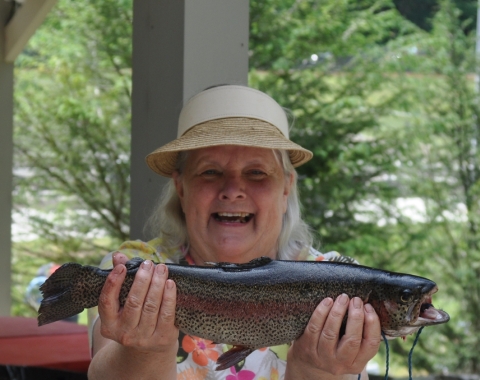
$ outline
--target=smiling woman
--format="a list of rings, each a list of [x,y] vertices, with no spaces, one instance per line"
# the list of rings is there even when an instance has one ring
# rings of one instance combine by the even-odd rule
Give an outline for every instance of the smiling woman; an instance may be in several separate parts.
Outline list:
[[[228,145],[201,149],[192,151],[186,162],[184,173],[175,172],[173,178],[185,218],[190,245],[189,253],[196,263],[211,262],[246,262],[261,256],[277,258],[278,244],[283,219],[287,206],[287,199],[291,186],[293,174],[286,177],[279,162],[271,150],[239,146]],[[242,214],[248,216],[239,219]]]
[[[150,221],[154,227],[156,238],[147,243],[127,242],[104,258],[101,268],[114,268],[108,277],[99,300],[99,318],[92,318],[92,351],[94,355],[89,371],[90,379],[106,378],[199,379],[229,379],[236,374],[250,378],[337,379],[357,376],[376,353],[381,340],[379,319],[372,307],[358,298],[349,299],[345,294],[334,300],[327,298],[318,305],[303,335],[289,346],[264,348],[253,352],[242,362],[229,369],[215,372],[216,358],[228,349],[224,345],[184,335],[175,325],[176,288],[165,265],[153,266],[151,262],[205,265],[212,262],[244,263],[263,256],[273,259],[306,260],[340,259],[336,253],[321,254],[313,248],[311,235],[301,217],[295,168],[311,159],[312,153],[289,140],[287,116],[278,103],[266,94],[248,87],[224,85],[202,91],[187,102],[179,117],[178,138],[148,155],[146,161],[152,170],[171,179]],[[136,255],[145,260],[138,270],[124,306],[120,308],[118,296],[126,273],[124,263]],[[238,356],[246,348],[238,346],[228,352]],[[348,310],[348,319],[345,332],[340,334],[341,325]]]
[[[290,188],[287,198],[287,206],[286,211],[282,217],[281,231],[277,242],[278,246],[277,258],[285,260],[306,259],[305,255],[299,253],[312,245],[312,238],[309,228],[301,218],[300,207],[297,190],[297,174],[290,160],[288,152],[284,150],[262,149],[252,149],[264,154],[269,152],[282,171],[286,183]],[[148,222],[153,236],[162,236],[162,246],[167,249],[174,249],[180,246],[189,247],[189,240],[185,217],[174,181],[170,181],[166,186],[160,202]],[[180,173],[184,173],[187,161],[195,151],[179,152],[175,169],[181,179]],[[246,222],[250,221],[253,215],[243,215]],[[240,156],[248,158],[248,153],[239,151]],[[223,148],[234,148],[234,145],[224,145]],[[298,246],[301,241],[301,247]],[[260,171],[257,175],[261,175]]]
[[[267,179],[271,180],[272,175],[283,176],[284,185],[288,188],[286,204],[286,212],[282,212],[280,231],[277,242],[277,251],[276,258],[287,260],[294,260],[299,258],[299,241],[304,246],[311,246],[312,240],[308,226],[301,220],[300,205],[297,194],[297,174],[291,163],[286,151],[267,149],[259,149],[229,145],[214,147],[179,153],[175,176],[176,180],[167,185],[157,209],[150,220],[152,230],[162,238],[164,248],[172,248],[182,246],[189,246],[189,236],[185,216],[177,190],[176,184],[180,185],[184,182],[187,161],[195,163],[199,154],[204,153],[206,149],[212,149],[212,153],[234,156],[238,160],[249,158],[253,158],[256,154],[262,156],[257,158],[257,163],[264,166],[248,168],[248,172],[240,172],[240,177],[248,183],[266,183]],[[237,220],[241,223],[249,223],[256,216],[249,210],[239,210],[236,205],[224,210],[220,210],[212,215],[214,219]],[[215,168],[211,168],[203,174],[203,178],[208,178],[210,184],[215,179],[224,178],[225,173]],[[273,167],[265,169],[267,162]],[[244,257],[241,261],[246,261]]]

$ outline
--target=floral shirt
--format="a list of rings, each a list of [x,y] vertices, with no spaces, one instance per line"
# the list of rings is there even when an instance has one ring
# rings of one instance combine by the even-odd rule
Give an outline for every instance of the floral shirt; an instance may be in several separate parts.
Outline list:
[[[205,379],[212,380],[258,380],[283,379],[286,366],[286,358],[289,344],[259,349],[250,354],[245,360],[230,368],[222,371],[215,371],[216,361],[221,354],[229,350],[232,347],[225,344],[215,344],[210,341],[197,337],[186,335],[180,331],[179,340],[179,348],[177,356],[177,380],[201,380]],[[184,251],[180,249],[169,251],[163,250],[161,238],[157,238],[146,243],[141,241],[128,241],[122,244],[119,249],[106,255],[99,266],[103,269],[111,269],[113,265],[112,258],[114,253],[120,252],[130,258],[139,257],[159,263],[178,263],[193,264]],[[299,253],[298,260],[327,261],[343,261],[354,262],[350,258],[342,256],[336,252],[321,253],[312,248],[306,248]],[[96,308],[89,310],[90,332],[94,323],[98,316]]]

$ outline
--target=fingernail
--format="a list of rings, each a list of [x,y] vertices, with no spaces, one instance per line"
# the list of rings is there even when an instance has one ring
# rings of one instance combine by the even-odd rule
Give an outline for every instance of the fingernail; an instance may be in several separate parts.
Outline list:
[[[367,303],[367,304],[364,305],[365,310],[367,313],[371,313],[374,312],[374,307],[373,309],[372,305]]]
[[[357,297],[354,297],[353,300],[353,304],[354,308],[359,309],[362,307],[363,303],[361,299]]]
[[[347,295],[345,294],[341,294],[337,299],[337,300],[340,305],[346,305],[348,303],[349,299]]]
[[[326,298],[322,300],[322,303],[323,305],[328,307],[332,305],[333,302],[331,298]]]
[[[174,282],[171,280],[167,280],[166,286],[168,289],[172,289],[174,285]]]
[[[114,267],[112,271],[115,274],[122,274],[124,269],[124,266],[122,265],[118,265]]]
[[[144,269],[149,269],[151,267],[152,263],[150,260],[144,260],[142,264]]]
[[[156,272],[161,275],[165,274],[166,268],[167,267],[163,264],[158,264],[156,268]]]

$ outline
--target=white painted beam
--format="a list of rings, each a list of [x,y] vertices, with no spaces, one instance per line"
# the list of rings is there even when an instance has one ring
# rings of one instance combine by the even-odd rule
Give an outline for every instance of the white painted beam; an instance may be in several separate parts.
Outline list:
[[[145,163],[145,156],[160,146],[176,138],[178,118],[183,102],[198,92],[212,85],[227,84],[247,85],[248,78],[249,0],[134,0],[133,45],[133,79],[131,165],[131,194],[130,239],[144,239],[148,237],[143,230],[144,224],[151,213],[165,183],[166,179],[152,172]]]
[[[249,28],[249,0],[185,0],[184,48],[184,65],[183,98],[184,102],[197,93],[212,85],[227,84],[248,85],[248,50]]]
[[[27,0],[17,11],[13,17],[5,27],[5,49],[4,58],[5,62],[10,63],[14,62],[15,60],[22,51],[31,37],[42,23],[49,12],[58,0]]]

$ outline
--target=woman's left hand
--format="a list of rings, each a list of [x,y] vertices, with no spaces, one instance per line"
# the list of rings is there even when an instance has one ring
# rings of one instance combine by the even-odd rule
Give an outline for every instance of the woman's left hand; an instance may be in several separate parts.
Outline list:
[[[334,301],[330,298],[324,299],[316,308],[303,334],[293,344],[288,354],[286,375],[285,379],[332,378],[341,378],[345,375],[357,375],[363,371],[368,361],[374,357],[378,350],[381,342],[381,330],[379,318],[370,304],[364,304],[360,298],[356,297],[350,300],[347,295],[342,294]],[[348,315],[345,334],[340,337],[340,331],[344,317],[348,310]]]

